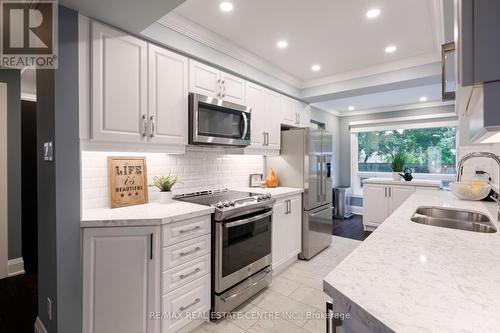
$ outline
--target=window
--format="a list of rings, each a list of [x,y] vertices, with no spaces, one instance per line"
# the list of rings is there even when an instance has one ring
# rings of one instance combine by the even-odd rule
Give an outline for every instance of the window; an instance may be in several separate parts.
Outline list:
[[[412,128],[402,126],[397,128],[369,130],[365,129],[352,133],[352,166],[353,172],[352,179],[355,194],[362,194],[362,180],[371,177],[390,177],[391,168],[390,163],[391,155],[401,148],[405,150],[408,156],[408,160],[405,166],[410,168],[416,178],[422,178],[439,179],[447,183],[453,179],[456,172],[456,140],[457,130],[456,126]]]

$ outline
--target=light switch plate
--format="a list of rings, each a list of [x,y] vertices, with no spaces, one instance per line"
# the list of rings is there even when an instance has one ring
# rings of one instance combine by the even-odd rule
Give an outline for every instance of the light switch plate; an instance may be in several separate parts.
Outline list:
[[[54,151],[53,142],[51,141],[47,142],[45,142],[43,148],[43,157],[44,161],[53,161],[54,159]]]

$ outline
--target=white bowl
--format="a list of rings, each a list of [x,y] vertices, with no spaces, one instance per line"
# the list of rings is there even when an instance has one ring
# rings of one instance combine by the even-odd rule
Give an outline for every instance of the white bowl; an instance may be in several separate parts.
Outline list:
[[[449,184],[450,191],[458,198],[464,200],[471,200],[476,201],[481,200],[487,197],[491,190],[491,184],[483,183],[479,186],[473,186],[473,183],[467,182],[453,182]]]

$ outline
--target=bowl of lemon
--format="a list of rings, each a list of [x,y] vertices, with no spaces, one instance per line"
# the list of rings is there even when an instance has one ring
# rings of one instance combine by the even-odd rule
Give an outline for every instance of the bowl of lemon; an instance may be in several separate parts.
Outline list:
[[[491,185],[485,182],[478,181],[476,182],[453,182],[448,185],[452,193],[458,198],[464,200],[468,200],[477,201],[486,198],[489,194],[491,190]]]

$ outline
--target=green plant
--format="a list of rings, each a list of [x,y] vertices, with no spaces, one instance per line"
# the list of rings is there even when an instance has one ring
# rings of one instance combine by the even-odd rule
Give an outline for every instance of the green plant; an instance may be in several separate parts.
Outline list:
[[[393,172],[402,172],[407,159],[407,154],[401,147],[396,153],[392,154],[390,158],[391,160],[391,167]]]
[[[167,176],[155,176],[153,179],[153,184],[150,186],[153,186],[157,188],[162,192],[170,192],[172,187],[177,183],[177,176],[173,176],[169,175]]]

